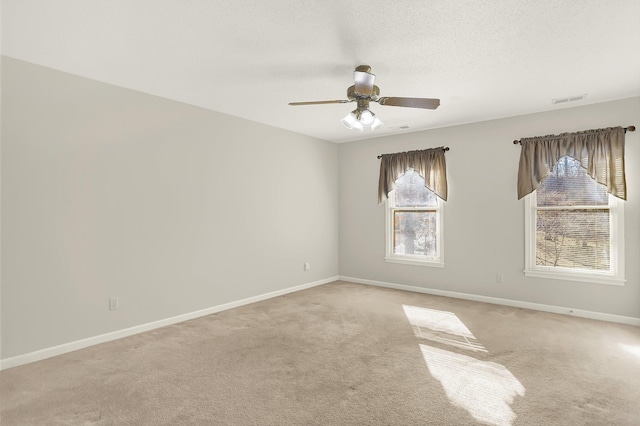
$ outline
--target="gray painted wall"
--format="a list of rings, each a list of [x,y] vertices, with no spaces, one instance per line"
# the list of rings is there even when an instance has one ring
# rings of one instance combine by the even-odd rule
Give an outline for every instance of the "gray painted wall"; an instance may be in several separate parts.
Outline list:
[[[2,66],[2,154],[1,158],[2,294],[2,359],[69,342],[338,275],[338,176],[337,145],[324,141],[3,57]],[[108,298],[118,296],[120,309],[108,311]],[[311,262],[311,271],[303,272],[303,262]]]
[[[625,206],[626,270],[627,283],[624,287],[524,277],[524,200],[517,201],[516,180],[520,150],[512,141],[522,137],[543,135],[613,126],[639,125],[640,97],[624,100],[439,129],[373,139],[339,145],[340,179],[340,274],[347,277],[515,300],[640,318],[640,132],[626,133],[626,174],[628,186],[628,200]],[[377,205],[377,188],[379,168],[378,154],[443,146],[452,148],[446,155],[448,172],[449,199],[445,206],[445,269],[389,263],[385,262],[384,206]],[[495,281],[498,273],[504,274],[504,282],[500,284]]]

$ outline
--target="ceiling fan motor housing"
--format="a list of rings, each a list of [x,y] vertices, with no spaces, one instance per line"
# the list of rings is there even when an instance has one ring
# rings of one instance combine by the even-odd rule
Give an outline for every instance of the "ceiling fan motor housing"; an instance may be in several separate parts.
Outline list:
[[[367,109],[371,100],[376,101],[379,95],[380,91],[378,86],[374,85],[372,89],[372,93],[369,95],[365,95],[358,93],[355,89],[355,85],[351,85],[347,90],[347,98],[352,101],[357,101],[358,105],[358,109],[362,108]]]

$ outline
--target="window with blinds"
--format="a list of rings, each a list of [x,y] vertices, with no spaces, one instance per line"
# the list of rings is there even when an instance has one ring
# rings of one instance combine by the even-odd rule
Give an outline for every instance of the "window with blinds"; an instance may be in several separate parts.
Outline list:
[[[555,272],[561,274],[558,278],[577,279],[599,282],[596,275],[602,275],[619,282],[621,269],[618,261],[623,249],[617,232],[620,225],[620,216],[615,197],[609,195],[605,186],[594,181],[576,159],[566,156],[559,160],[549,176],[542,181],[538,189],[530,195],[528,224],[530,237],[527,244],[530,251],[526,272]]]

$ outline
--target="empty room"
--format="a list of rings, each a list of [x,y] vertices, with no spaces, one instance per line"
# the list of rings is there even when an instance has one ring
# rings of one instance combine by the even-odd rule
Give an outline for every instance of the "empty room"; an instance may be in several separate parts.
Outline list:
[[[512,0],[445,2],[428,1],[158,0],[0,0],[0,425],[640,425],[640,120],[640,1],[537,1]]]

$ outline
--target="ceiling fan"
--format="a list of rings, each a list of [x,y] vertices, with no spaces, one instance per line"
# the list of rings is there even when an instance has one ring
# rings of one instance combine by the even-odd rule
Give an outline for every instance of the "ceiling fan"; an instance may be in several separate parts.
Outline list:
[[[347,96],[348,100],[333,100],[301,102],[292,102],[288,104],[292,106],[325,104],[357,102],[357,108],[347,115],[341,121],[347,128],[358,131],[363,131],[364,127],[370,127],[375,130],[383,125],[382,121],[369,110],[369,104],[371,101],[376,102],[382,105],[429,109],[435,109],[441,104],[439,99],[426,98],[382,97],[379,96],[379,87],[374,85],[375,75],[371,73],[371,67],[367,65],[359,65],[354,72],[354,84],[347,89]]]

